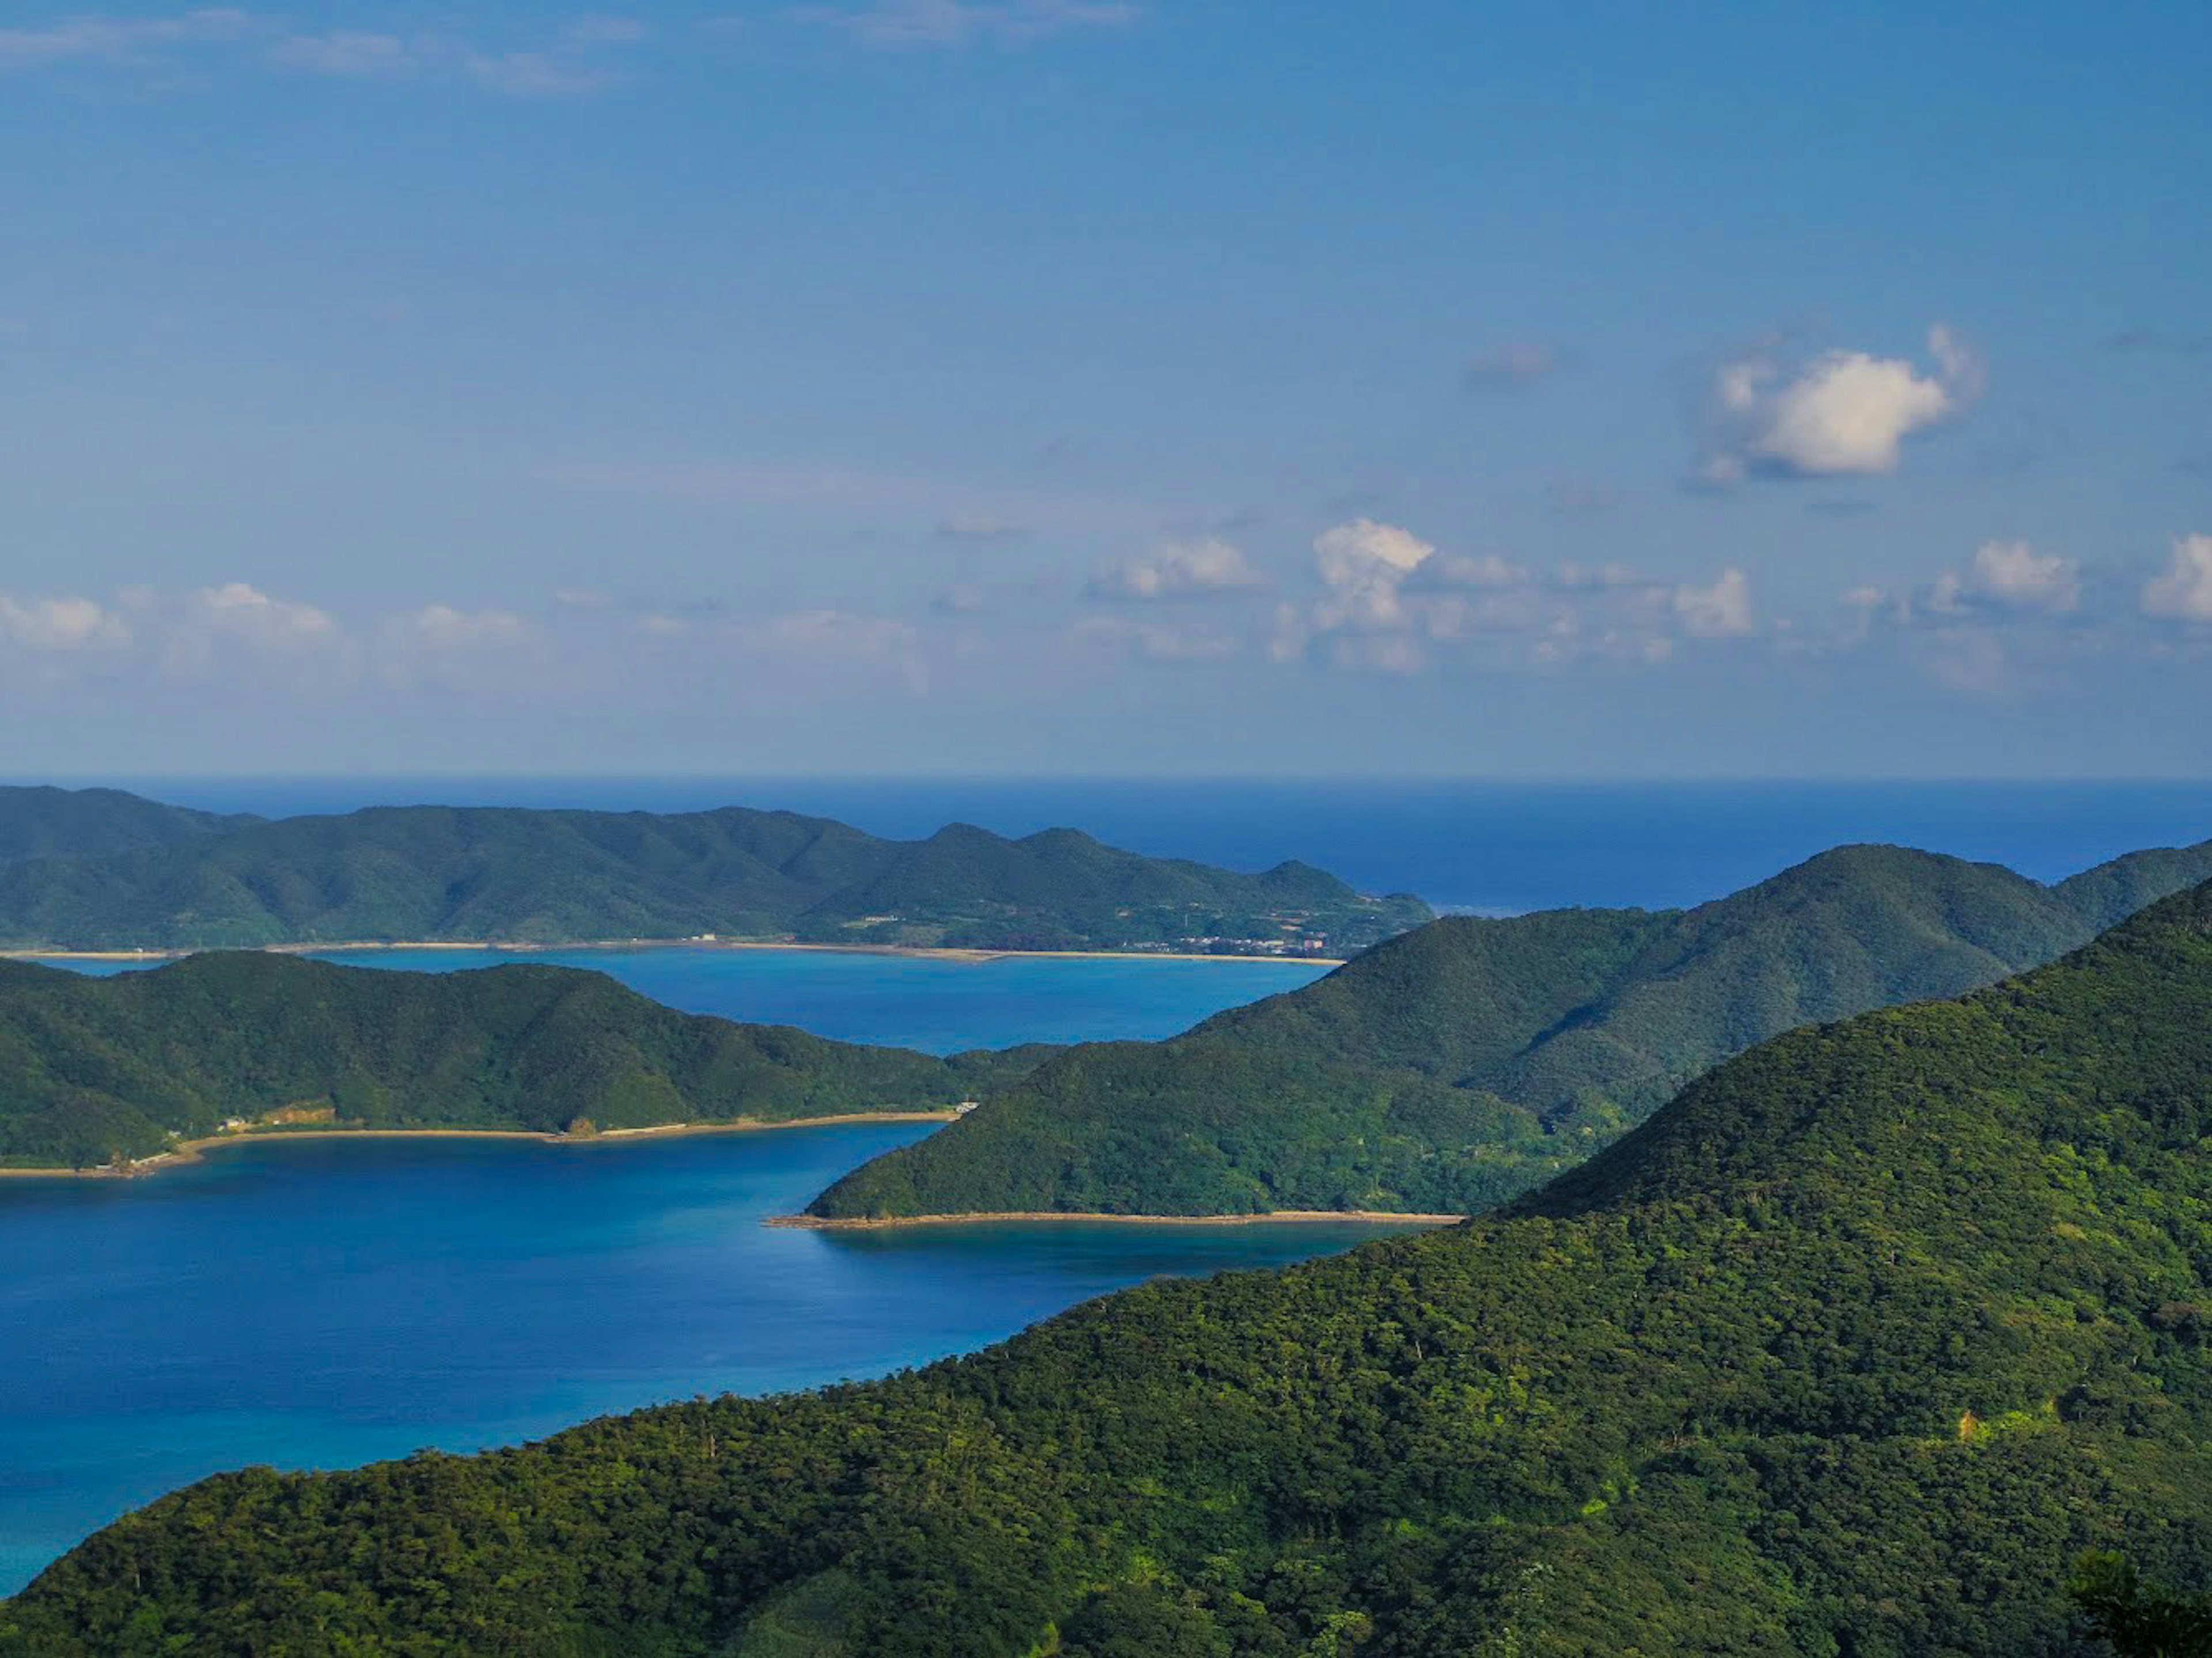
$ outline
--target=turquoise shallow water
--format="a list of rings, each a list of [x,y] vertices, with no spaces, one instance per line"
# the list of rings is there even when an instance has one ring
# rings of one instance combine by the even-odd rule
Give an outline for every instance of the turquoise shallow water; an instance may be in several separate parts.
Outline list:
[[[459,1450],[535,1436],[591,1416],[700,1393],[775,1391],[872,1375],[987,1344],[1085,1298],[1155,1275],[1274,1265],[1350,1245],[1384,1229],[1346,1224],[1210,1228],[1005,1224],[850,1236],[763,1228],[854,1164],[926,1131],[876,1124],[582,1146],[458,1139],[268,1142],[221,1149],[201,1163],[138,1181],[9,1181],[0,1190],[0,1317],[10,1361],[0,1369],[0,1591],[13,1590],[82,1533],[129,1508],[207,1473],[254,1462],[326,1467],[402,1455],[426,1444]]]
[[[460,1139],[264,1142],[220,1149],[204,1161],[137,1181],[0,1181],[0,1593],[14,1590],[80,1536],[125,1510],[209,1473],[252,1463],[335,1467],[435,1446],[459,1451],[538,1436],[592,1416],[701,1392],[784,1390],[872,1375],[986,1344],[1083,1299],[1153,1275],[1273,1265],[1347,1246],[1384,1229],[1352,1225],[1188,1228],[1058,1224],[838,1235],[763,1229],[860,1161],[929,1132],[925,1125],[868,1125],[578,1146]],[[676,950],[532,957],[600,968],[675,1005],[941,1051],[1024,1041],[1168,1035],[1224,1006],[1306,982],[1317,970],[1291,964],[1037,960],[969,964],[887,957]],[[493,952],[349,955],[382,967],[484,965]]]

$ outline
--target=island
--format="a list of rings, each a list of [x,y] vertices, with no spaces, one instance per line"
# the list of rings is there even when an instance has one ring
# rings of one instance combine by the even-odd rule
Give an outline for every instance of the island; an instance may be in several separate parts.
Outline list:
[[[195,814],[117,793],[0,788],[0,950],[121,952],[389,943],[464,943],[544,945],[638,941],[754,941],[969,950],[1116,951],[1337,960],[1432,918],[1428,906],[1413,895],[1364,896],[1327,872],[1293,860],[1254,874],[1117,850],[1074,829],[1055,828],[1015,840],[958,823],[915,842],[882,839],[834,820],[739,807],[678,814],[418,805],[268,820]]]
[[[876,1382],[769,1400],[702,1399],[592,1422],[540,1442],[465,1457],[431,1453],[341,1474],[249,1470],[204,1481],[104,1528],[0,1609],[0,1654],[204,1651],[912,1655],[1297,1658],[1297,1655],[1878,1654],[2045,1658],[2086,1653],[2083,1609],[2137,1654],[2203,1649],[2154,1641],[2148,1619],[2203,1637],[2212,1531],[2212,885],[2160,902],[2080,951],[1994,987],[1785,1034],[1719,1066],[1585,1165],[1487,1216],[1285,1271],[1150,1284],[1077,1309],[983,1352]]]
[[[832,1226],[927,1217],[1046,1212],[1199,1216],[1315,1211],[1474,1213],[1528,1190],[1610,1144],[1703,1072],[1784,1029],[1922,999],[1955,994],[2055,958],[2147,902],[2212,876],[2212,841],[2191,848],[2135,853],[2048,886],[2001,867],[1890,846],[1842,847],[1732,896],[1686,911],[1567,909],[1503,920],[1449,917],[1382,944],[1316,983],[1218,1016],[1166,1043],[1086,1044],[1060,1053],[948,1129],[870,1162],[820,1194],[801,1221]]]
[[[30,963],[0,962],[0,1170],[146,1172],[225,1139],[259,1133],[495,1132],[588,1139],[597,1135],[708,1125],[746,1127],[847,1117],[954,1117],[963,1102],[1009,1083],[1043,1056],[1034,1048],[950,1057],[833,1042],[797,1029],[676,1012],[596,972],[528,963],[444,974],[391,972],[263,952],[216,952],[103,979]]]

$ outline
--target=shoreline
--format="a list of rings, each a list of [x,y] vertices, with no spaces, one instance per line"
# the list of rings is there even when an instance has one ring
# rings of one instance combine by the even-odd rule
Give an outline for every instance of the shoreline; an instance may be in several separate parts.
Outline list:
[[[1282,954],[1249,954],[1137,950],[992,950],[874,944],[808,943],[797,941],[637,938],[554,942],[422,940],[307,942],[250,946],[127,948],[90,950],[19,948],[0,950],[0,960],[143,963],[151,966],[231,947],[272,954],[315,956],[397,951],[495,951],[516,955],[627,950],[772,951],[890,956],[978,965],[1028,958],[1296,964],[1332,969],[1344,965],[1346,958]]]
[[[765,1132],[863,1123],[950,1122],[960,1114],[949,1109],[835,1114],[772,1121],[741,1119],[723,1122],[692,1122],[603,1130],[586,1136],[526,1129],[449,1128],[320,1128],[234,1133],[183,1141],[167,1151],[118,1168],[111,1165],[87,1169],[0,1166],[0,1179],[51,1179],[129,1180],[156,1175],[168,1169],[201,1162],[209,1150],[259,1142],[411,1139],[465,1139],[526,1141],[572,1147],[702,1135]]]
[[[1073,1222],[1158,1225],[1225,1226],[1274,1224],[1307,1224],[1333,1222],[1434,1227],[1457,1224],[1469,1218],[1464,1214],[1362,1211],[1308,1211],[1287,1210],[1243,1214],[1188,1216],[1073,1212],[991,1212],[892,1217],[831,1218],[803,1215],[769,1216],[761,1224],[770,1228],[826,1231],[879,1230],[922,1226],[951,1226],[997,1223]]]

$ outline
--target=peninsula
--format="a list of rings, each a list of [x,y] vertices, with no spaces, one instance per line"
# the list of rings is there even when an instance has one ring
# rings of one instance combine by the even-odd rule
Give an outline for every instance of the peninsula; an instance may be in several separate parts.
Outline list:
[[[228,1136],[270,1132],[498,1132],[578,1137],[708,1125],[754,1126],[859,1116],[908,1119],[950,1115],[961,1102],[1009,1083],[1042,1056],[1036,1048],[939,1058],[911,1051],[835,1042],[787,1027],[746,1024],[672,1011],[595,972],[527,963],[446,974],[394,973],[257,951],[203,954],[149,971],[97,979],[33,964],[0,962],[0,1167],[61,1171],[138,1168]]]
[[[1843,847],[1729,896],[1686,912],[1569,909],[1504,920],[1450,917],[1384,944],[1314,984],[1224,1013],[1164,1043],[1092,1043],[1064,1050],[945,1131],[875,1159],[830,1187],[806,1211],[820,1221],[1061,1211],[1171,1217],[1313,1210],[1473,1213],[1513,1197],[1592,1155],[1721,1060],[1783,1030],[1913,1000],[1958,993],[2058,957],[2143,904],[2212,876],[2212,841],[2185,850],[2142,851],[2047,886],[2000,867],[1893,847]]]

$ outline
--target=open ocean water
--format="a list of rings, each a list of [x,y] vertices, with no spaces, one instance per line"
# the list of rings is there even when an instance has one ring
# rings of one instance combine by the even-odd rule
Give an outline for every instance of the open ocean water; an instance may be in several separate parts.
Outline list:
[[[459,1451],[535,1436],[591,1415],[722,1388],[760,1393],[870,1375],[987,1343],[1093,1295],[1156,1274],[1277,1265],[1375,1236],[1362,1225],[1204,1229],[1016,1224],[842,1236],[763,1229],[851,1167],[927,1129],[883,1124],[575,1147],[465,1140],[258,1143],[137,1182],[0,1180],[0,1594],[17,1587],[79,1536],[128,1508],[208,1473],[253,1462],[332,1467],[432,1446]],[[756,780],[102,780],[189,805],[276,814],[413,801],[686,810],[727,803],[794,808],[910,837],[960,818],[1015,835],[1066,823],[1133,849],[1252,869],[1303,857],[1372,890],[1416,890],[1440,907],[1508,912],[1570,903],[1672,905],[1717,896],[1842,841],[1893,841],[1996,861],[2051,879],[2130,848],[2212,837],[2212,783],[1638,785]],[[606,970],[672,1005],[939,1051],[1025,1042],[1167,1035],[1219,1009],[1306,982],[1310,965],[1037,959],[971,963],[868,955],[672,950],[533,955]],[[499,958],[495,951],[349,956],[380,966],[452,969]]]

